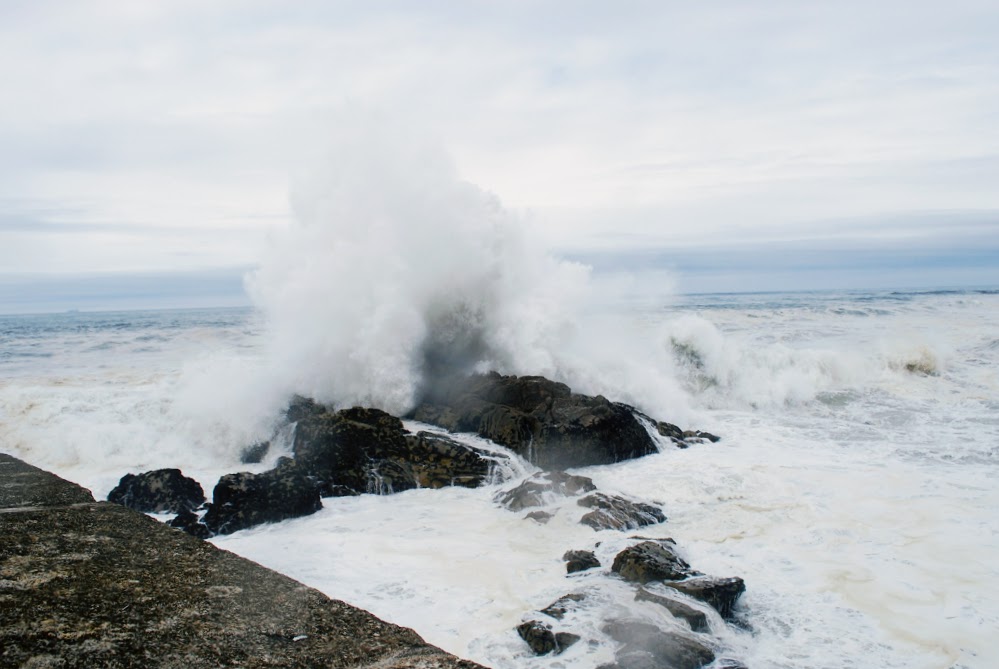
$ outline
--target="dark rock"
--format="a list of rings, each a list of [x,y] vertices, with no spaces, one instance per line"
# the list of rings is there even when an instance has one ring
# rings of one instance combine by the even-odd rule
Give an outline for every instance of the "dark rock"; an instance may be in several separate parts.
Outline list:
[[[627,619],[608,621],[602,628],[606,634],[623,645],[615,657],[616,666],[629,669],[641,667],[680,669],[700,669],[714,660],[715,655],[712,650],[696,639],[677,633],[662,630],[655,626],[639,620]]]
[[[196,509],[206,501],[202,487],[196,480],[184,476],[179,469],[161,469],[137,474],[127,474],[121,478],[119,484],[108,494],[108,501],[145,513],[175,513]]]
[[[694,632],[709,632],[707,617],[705,613],[678,600],[655,594],[643,588],[639,588],[635,598],[638,601],[648,601],[664,607],[675,617],[686,621]]]
[[[242,450],[240,458],[241,463],[246,464],[259,464],[267,454],[270,448],[270,441],[264,441],[246,447]]]
[[[525,519],[530,519],[542,524],[546,524],[550,519],[554,517],[554,513],[552,513],[545,511],[537,510],[526,514]]]
[[[567,573],[573,573],[599,567],[602,566],[592,551],[578,550],[570,550],[563,555],[563,559],[566,563]]]
[[[745,585],[743,579],[736,577],[723,578],[701,575],[696,575],[684,580],[667,582],[664,584],[695,599],[703,601],[716,609],[723,618],[728,619],[732,617],[735,604],[738,599],[745,590]]]
[[[518,511],[531,507],[544,506],[555,502],[557,497],[564,496],[574,496],[597,489],[590,478],[572,475],[562,471],[548,471],[535,474],[514,488],[497,494],[494,500],[512,511]]]
[[[318,488],[315,480],[305,475],[293,460],[282,458],[275,469],[259,474],[241,473],[225,475],[220,479],[213,492],[213,501],[202,521],[213,533],[227,534],[263,523],[275,522],[311,514],[322,508]]]
[[[601,493],[595,493],[578,500],[578,505],[595,510],[584,515],[580,522],[596,530],[610,529],[619,530],[634,529],[667,521],[666,517],[658,507],[646,503],[631,501],[619,496],[612,496]]]
[[[508,447],[537,466],[546,469],[559,469],[612,463],[644,456],[658,451],[655,443],[630,406],[611,402],[601,396],[573,394],[568,386],[537,376],[502,376],[494,372],[467,377],[452,377],[435,385],[411,414],[414,419],[438,425],[454,432],[470,431]]]
[[[720,441],[720,437],[717,436],[710,433],[698,430],[683,431],[683,439],[689,443],[703,443],[705,440],[713,443]]]
[[[691,569],[690,565],[677,555],[670,539],[658,542],[646,541],[630,547],[617,554],[611,570],[627,580],[643,584],[653,581],[679,580],[696,573]]]
[[[168,524],[172,527],[183,530],[184,532],[201,539],[205,539],[210,538],[213,534],[211,530],[205,524],[201,522],[199,516],[191,511],[182,511],[173,519]]]
[[[550,653],[559,654],[581,639],[578,635],[565,632],[554,633],[550,625],[537,621],[529,621],[523,623],[516,628],[518,633],[527,643],[536,655],[542,655]]]
[[[586,600],[586,595],[579,593],[573,593],[562,597],[540,611],[541,613],[561,621],[567,612],[575,607],[573,605]]]
[[[385,669],[481,669],[478,665],[456,658],[424,642],[415,632],[386,622],[250,561],[176,531],[148,517],[117,504],[94,502],[88,491],[0,453],[0,667],[130,668],[154,667],[191,669],[305,667],[381,667]]]
[[[377,409],[355,407],[337,412],[330,411],[310,400],[298,399],[288,410],[288,418],[297,418],[294,442],[295,460],[304,471],[318,479],[323,495],[342,495],[348,492],[386,494],[420,487],[435,488],[454,485],[475,487],[489,480],[494,456],[467,446],[445,436],[427,432],[409,433],[398,418]]]

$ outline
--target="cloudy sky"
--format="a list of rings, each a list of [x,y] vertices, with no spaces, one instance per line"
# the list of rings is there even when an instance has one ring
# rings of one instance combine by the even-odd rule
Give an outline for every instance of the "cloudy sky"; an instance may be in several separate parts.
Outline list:
[[[938,2],[596,2],[574,1],[441,2],[87,1],[4,0],[0,13],[0,311],[75,296],[111,296],[130,306],[166,297],[179,303],[240,301],[240,275],[255,263],[274,229],[290,224],[289,182],[342,108],[362,109],[419,129],[445,146],[464,178],[494,193],[557,252],[592,264],[599,272],[635,267],[670,270],[681,290],[999,285],[999,5],[994,0]]]

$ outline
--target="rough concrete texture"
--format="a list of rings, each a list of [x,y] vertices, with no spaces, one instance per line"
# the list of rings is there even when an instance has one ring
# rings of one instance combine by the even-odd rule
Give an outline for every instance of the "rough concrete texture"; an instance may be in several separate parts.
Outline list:
[[[480,665],[461,660],[425,643],[414,631],[383,622],[365,611],[329,598],[286,577],[116,504],[95,503],[87,490],[0,453],[0,667],[286,667],[377,667],[386,669],[473,668]]]

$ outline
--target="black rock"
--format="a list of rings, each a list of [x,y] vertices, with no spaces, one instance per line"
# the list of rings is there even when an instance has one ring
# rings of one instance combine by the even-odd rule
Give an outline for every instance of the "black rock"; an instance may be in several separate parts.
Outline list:
[[[573,593],[562,597],[540,611],[541,613],[561,621],[566,613],[575,607],[574,605],[585,600],[587,595],[580,593]]]
[[[213,492],[213,501],[203,519],[204,524],[215,534],[227,534],[263,523],[276,522],[311,514],[322,508],[318,487],[315,480],[304,474],[294,461],[283,457],[275,469],[259,474],[241,473],[225,475],[220,479]]]
[[[264,441],[245,447],[242,451],[240,457],[241,464],[259,464],[267,454],[270,448],[270,441]]]
[[[540,510],[536,510],[529,513],[525,515],[525,519],[530,519],[542,524],[546,524],[555,515],[549,512]]]
[[[550,653],[559,654],[581,639],[578,635],[565,632],[553,632],[550,625],[537,621],[529,621],[523,623],[516,628],[518,633],[527,643],[536,655],[542,655]]]
[[[578,505],[595,510],[584,515],[580,522],[597,530],[610,529],[619,530],[634,529],[667,521],[666,517],[658,507],[645,503],[632,501],[619,496],[612,496],[601,493],[595,493],[578,500]]]
[[[709,628],[706,613],[676,599],[655,594],[643,588],[639,588],[635,598],[638,601],[648,601],[664,607],[675,617],[686,621],[694,632],[707,632]]]
[[[624,669],[652,668],[667,667],[671,669],[699,669],[712,662],[715,658],[714,652],[698,640],[685,635],[662,630],[655,626],[640,620],[620,619],[607,622],[602,628],[606,634],[623,645],[615,657],[615,666]]]
[[[127,474],[121,478],[119,484],[108,494],[108,501],[145,513],[176,513],[196,509],[206,501],[202,487],[196,480],[184,476],[179,469],[161,469],[138,474]]]
[[[207,539],[213,535],[212,531],[201,521],[198,515],[191,511],[183,511],[168,523],[172,527],[179,529],[200,539]]]
[[[567,573],[573,573],[599,567],[602,566],[592,551],[578,550],[570,550],[563,555],[563,559],[566,563]]]
[[[296,461],[304,472],[317,478],[323,495],[343,495],[349,492],[385,494],[421,487],[436,488],[453,485],[475,487],[489,480],[494,456],[467,446],[445,436],[427,432],[409,433],[398,418],[377,409],[355,407],[337,412],[329,410],[313,401],[298,398],[288,410],[289,419],[297,419],[293,449]]]
[[[664,584],[695,599],[703,601],[716,609],[723,618],[728,619],[732,617],[735,604],[738,599],[745,590],[745,585],[743,579],[736,577],[721,578],[703,575],[697,575],[684,580],[667,582]]]
[[[630,406],[612,402],[601,396],[573,394],[568,386],[537,376],[503,376],[493,373],[466,377],[453,377],[435,384],[411,415],[414,419],[438,425],[454,432],[473,432],[506,446],[542,469],[559,469],[612,463],[644,456],[658,451],[655,443]]]
[[[682,579],[697,573],[675,552],[672,540],[646,541],[630,547],[617,554],[611,570],[627,580],[643,584],[653,581],[669,581]]]
[[[547,505],[555,502],[558,497],[574,496],[597,489],[592,480],[586,477],[571,475],[561,471],[548,471],[535,474],[514,488],[497,494],[494,499],[500,504],[513,511],[519,511],[527,508]]]

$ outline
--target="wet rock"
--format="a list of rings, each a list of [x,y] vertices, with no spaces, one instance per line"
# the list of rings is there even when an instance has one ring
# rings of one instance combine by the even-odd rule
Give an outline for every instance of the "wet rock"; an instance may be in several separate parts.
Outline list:
[[[385,669],[482,669],[427,644],[412,630],[392,625],[250,561],[176,531],[142,514],[113,503],[96,503],[88,491],[0,453],[0,665],[4,667],[121,668],[167,667],[188,669],[306,667],[379,667]]]
[[[576,608],[575,605],[585,600],[587,595],[580,593],[573,593],[562,597],[540,611],[541,613],[561,621],[567,612],[572,609]]]
[[[270,441],[264,441],[245,447],[242,451],[240,457],[240,462],[244,464],[259,464],[267,454],[270,448]]]
[[[657,446],[630,406],[612,402],[601,396],[573,394],[568,386],[537,376],[503,376],[493,373],[451,378],[437,383],[411,415],[417,420],[435,424],[455,432],[470,431],[508,447],[542,469],[559,469],[612,463],[635,458],[657,452]]]
[[[554,517],[554,514],[546,511],[537,510],[526,514],[525,519],[530,519],[542,524],[547,524],[550,519]]]
[[[670,539],[660,541],[646,541],[630,547],[617,554],[611,570],[627,580],[643,584],[653,581],[671,581],[685,578],[696,573],[675,551],[675,545]]]
[[[563,559],[566,563],[567,573],[573,573],[599,567],[602,566],[592,551],[578,550],[570,550],[563,555]]]
[[[703,575],[696,575],[681,581],[668,582],[664,584],[695,599],[703,601],[716,609],[723,618],[730,619],[733,615],[733,610],[736,602],[745,590],[745,585],[743,579],[736,577],[721,578]]]
[[[184,476],[179,469],[160,469],[137,474],[127,474],[120,479],[119,484],[108,494],[108,501],[145,513],[176,513],[196,509],[205,502],[204,492],[200,484],[194,479]]]
[[[580,506],[595,509],[583,516],[580,522],[597,530],[611,529],[618,530],[634,529],[667,521],[666,517],[658,507],[645,503],[632,501],[619,496],[612,496],[601,493],[594,493],[577,501]]]
[[[168,523],[172,527],[183,530],[184,532],[201,539],[207,539],[213,535],[212,531],[202,522],[197,514],[191,511],[183,511]]]
[[[552,654],[559,654],[578,641],[580,637],[574,634],[565,632],[553,632],[550,625],[539,621],[529,621],[523,623],[516,628],[518,633],[525,641],[536,655]]]
[[[296,461],[304,471],[318,479],[324,495],[342,495],[348,492],[386,494],[420,487],[437,488],[453,485],[475,487],[487,481],[490,477],[492,461],[489,455],[444,436],[427,432],[409,433],[398,418],[377,409],[356,407],[339,411],[332,411],[310,400],[298,398],[288,409],[288,417],[297,421],[293,448]]]
[[[290,458],[282,458],[275,469],[261,474],[240,473],[224,475],[215,487],[213,494],[213,501],[203,519],[204,524],[215,534],[227,534],[263,523],[275,522],[311,514],[322,508],[318,488],[315,480],[309,477]]]
[[[592,480],[586,477],[571,475],[563,471],[548,471],[535,474],[514,488],[497,494],[494,500],[512,511],[518,511],[532,507],[544,506],[556,502],[559,497],[574,496],[597,489]]]
[[[689,443],[702,443],[706,441],[713,443],[720,441],[720,437],[717,436],[710,433],[698,430],[683,431],[683,439]]]
[[[696,639],[678,633],[662,630],[654,625],[639,620],[629,619],[619,619],[607,622],[601,629],[609,636],[623,645],[615,657],[615,667],[626,669],[669,667],[671,669],[699,669],[715,660],[715,653],[708,647]]]
[[[649,601],[665,608],[675,617],[686,621],[693,632],[709,632],[707,617],[705,613],[681,601],[653,593],[644,588],[639,588],[635,597],[636,601]]]

